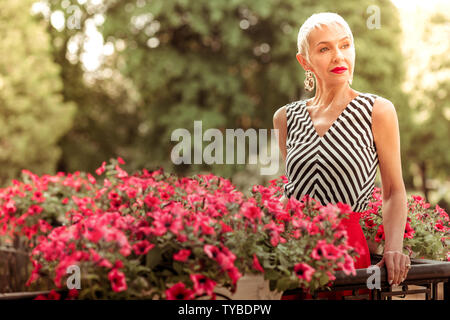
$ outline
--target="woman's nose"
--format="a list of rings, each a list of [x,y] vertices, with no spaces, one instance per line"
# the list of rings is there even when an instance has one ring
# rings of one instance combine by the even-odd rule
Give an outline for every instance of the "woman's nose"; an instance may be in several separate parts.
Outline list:
[[[342,60],[344,57],[343,53],[342,52],[339,48],[336,48],[335,52],[334,59],[340,61],[338,60]]]

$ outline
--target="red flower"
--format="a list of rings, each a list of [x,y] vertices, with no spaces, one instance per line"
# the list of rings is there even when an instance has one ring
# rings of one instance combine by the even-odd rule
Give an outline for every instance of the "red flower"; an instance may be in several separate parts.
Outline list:
[[[78,290],[76,289],[70,289],[67,296],[66,300],[73,300],[77,298],[79,294]]]
[[[152,195],[147,195],[144,199],[144,203],[146,204],[148,208],[152,209],[153,207],[157,207],[160,203],[161,202],[159,198],[151,196]]]
[[[444,232],[445,231],[445,227],[440,223],[436,223],[434,226],[434,229],[440,232]]]
[[[372,220],[374,219],[368,218],[366,219],[365,220],[365,224],[367,228],[372,228],[376,225],[374,221]]]
[[[222,221],[219,221],[219,222],[221,226],[221,232],[223,233],[232,232],[233,230],[230,226],[226,224]]]
[[[149,241],[145,240],[143,240],[137,243],[132,246],[134,251],[137,255],[144,255],[156,245],[149,243]]]
[[[105,172],[106,162],[103,162],[101,166],[95,171],[97,175],[100,175]]]
[[[43,208],[38,205],[34,205],[36,204],[33,205],[32,204],[28,210],[28,214],[31,215],[40,214],[43,210]]]
[[[119,292],[127,290],[127,286],[126,279],[124,273],[116,269],[112,269],[108,274],[108,279],[110,280],[113,291],[118,292]]]
[[[36,191],[33,195],[32,200],[38,202],[40,202],[41,203],[45,201],[45,197],[44,199],[42,192],[38,191]]]
[[[227,270],[228,275],[232,281],[233,285],[236,285],[237,281],[239,280],[242,275],[236,267],[231,267],[231,268]]]
[[[216,282],[210,279],[203,275],[199,274],[195,274],[195,275],[191,274],[190,277],[194,284],[194,288],[195,294],[200,295],[204,293],[208,294],[208,295],[212,296],[214,293],[213,291],[216,285]]]
[[[411,228],[410,224],[407,221],[405,228],[404,238],[407,238],[412,239],[415,232],[415,230]]]
[[[305,263],[299,263],[294,266],[294,271],[297,277],[302,280],[307,280],[305,281],[310,282],[315,271],[315,269]]]
[[[258,259],[255,253],[253,256],[253,267],[254,269],[264,273],[264,270],[260,264]]]
[[[193,291],[190,290],[186,288],[184,283],[180,282],[177,283],[170,288],[166,290],[167,301],[168,300],[188,300],[192,299],[193,295]]]
[[[51,290],[47,296],[43,295],[39,295],[33,300],[60,300],[61,295],[54,290]]]
[[[381,242],[381,240],[385,240],[384,226],[382,225],[381,224],[378,228],[376,235],[374,240],[377,242]]]
[[[187,260],[191,253],[191,250],[185,249],[183,249],[173,255],[174,260],[181,261],[181,262],[185,262]]]

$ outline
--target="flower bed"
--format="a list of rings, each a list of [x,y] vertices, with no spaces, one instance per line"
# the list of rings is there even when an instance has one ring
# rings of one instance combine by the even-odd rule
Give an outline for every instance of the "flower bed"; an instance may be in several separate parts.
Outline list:
[[[408,213],[404,236],[404,253],[409,255],[412,258],[421,258],[425,259],[450,261],[450,256],[448,248],[450,243],[450,220],[448,214],[441,208],[437,204],[434,208],[428,203],[426,203],[422,197],[413,195],[408,201]],[[362,228],[367,239],[377,244],[381,252],[384,245],[385,238],[384,229],[382,222],[382,204],[381,191],[379,188],[375,188],[367,211],[363,213],[361,221]]]
[[[45,175],[40,177],[24,170],[22,181],[14,180],[11,186],[0,190],[0,242],[7,247],[19,239],[29,247],[32,270],[27,284],[35,290],[47,290],[46,281],[50,279],[56,289],[64,289],[71,280],[67,271],[71,266],[77,265],[81,273],[80,290],[71,290],[67,297],[82,299],[215,299],[218,289],[225,288],[234,292],[239,279],[244,275],[262,275],[269,281],[272,292],[300,288],[311,292],[331,286],[336,270],[340,269],[348,275],[355,274],[353,259],[356,253],[347,243],[347,235],[340,225],[340,220],[352,212],[346,204],[322,206],[313,199],[306,197],[300,201],[290,199],[285,209],[280,202],[285,176],[270,182],[269,186],[254,186],[249,197],[240,192],[226,179],[212,175],[198,175],[190,178],[173,176],[160,170],[152,172],[146,170],[130,175],[119,166],[124,162],[120,158],[102,166],[96,171],[97,177],[79,171],[72,174],[59,173],[54,176]],[[369,239],[374,232],[380,208],[373,204],[371,210],[365,213],[365,221],[373,220],[373,227],[363,226]],[[56,291],[49,296],[38,298],[60,298]],[[421,246],[409,244],[412,250],[419,250]]]
[[[200,175],[190,178],[179,178],[159,170],[152,172],[144,171],[131,175],[119,167],[124,162],[120,159],[102,165],[96,172],[103,178],[101,183],[90,174],[81,173],[38,176],[24,170],[23,181],[13,181],[13,185],[0,191],[1,209],[0,228],[3,243],[19,237],[26,239],[31,251],[32,271],[28,283],[36,285],[43,279],[52,278],[56,288],[65,288],[68,267],[78,265],[81,271],[81,287],[77,298],[101,299],[140,298],[189,299],[205,296],[214,299],[216,285],[236,291],[236,283],[243,274],[262,274],[270,283],[271,290],[283,291],[289,288],[302,287],[307,290],[315,290],[331,284],[335,270],[339,268],[349,274],[355,272],[352,257],[356,254],[347,244],[347,236],[338,222],[349,213],[349,206],[343,205],[322,207],[312,199],[305,198],[303,202],[291,199],[285,211],[280,203],[282,179],[271,181],[270,187],[254,186],[251,197],[246,197],[227,180],[213,175]]]

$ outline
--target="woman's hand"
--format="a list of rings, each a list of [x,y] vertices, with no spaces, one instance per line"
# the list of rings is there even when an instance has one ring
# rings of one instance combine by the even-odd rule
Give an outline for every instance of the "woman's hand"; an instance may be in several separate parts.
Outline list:
[[[385,251],[382,260],[378,263],[376,265],[381,268],[385,264],[388,274],[388,281],[390,285],[395,284],[393,285],[398,285],[403,282],[406,278],[409,270],[411,267],[410,257],[404,254],[399,251]]]

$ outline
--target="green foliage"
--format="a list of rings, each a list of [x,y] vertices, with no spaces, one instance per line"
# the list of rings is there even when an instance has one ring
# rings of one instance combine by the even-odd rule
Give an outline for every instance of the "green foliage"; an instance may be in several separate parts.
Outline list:
[[[428,202],[427,204],[421,196],[412,196],[408,201],[408,215],[404,234],[403,247],[404,253],[409,255],[414,258],[424,258],[434,260],[446,260],[450,259],[448,247],[449,246],[450,224],[449,216],[445,211],[437,205],[433,208]],[[365,235],[366,239],[378,244],[379,249],[384,247],[385,240],[381,197],[380,190],[376,188],[369,203],[369,209],[363,215],[363,219],[360,220],[361,226]]]
[[[57,162],[61,154],[61,150],[57,145],[62,135],[71,128],[74,109],[74,105],[63,102],[61,93],[62,85],[59,73],[59,66],[53,61],[50,43],[45,24],[32,17],[29,13],[32,0],[21,1],[1,1],[0,6],[0,50],[2,54],[0,60],[0,144],[1,148],[0,159],[0,184],[4,184],[8,180],[19,175],[22,168],[30,169],[38,173],[55,172]]]
[[[125,43],[124,51],[117,51],[106,63],[106,67],[119,71],[124,78],[112,78],[107,81],[117,90],[123,90],[120,85],[127,79],[137,94],[131,104],[135,106],[134,111],[126,116],[121,111],[126,100],[103,97],[81,81],[81,76],[64,78],[65,86],[83,88],[82,94],[66,91],[66,100],[76,101],[80,108],[74,130],[68,134],[63,144],[65,150],[61,165],[66,170],[93,170],[100,159],[121,155],[132,160],[129,169],[162,167],[185,174],[204,170],[227,177],[242,168],[238,165],[188,165],[174,166],[170,160],[170,151],[176,143],[170,141],[172,131],[177,128],[192,129],[194,120],[203,120],[203,129],[216,127],[224,132],[225,128],[271,128],[274,111],[288,102],[299,99],[303,93],[303,70],[295,59],[297,31],[301,24],[314,12],[331,11],[341,14],[349,23],[354,33],[357,51],[354,85],[356,90],[379,94],[393,101],[399,111],[407,105],[399,92],[404,73],[399,44],[399,24],[396,10],[388,0],[375,2],[381,9],[381,29],[367,29],[366,22],[370,15],[366,11],[372,1],[351,2],[326,0],[320,2],[285,0],[272,1],[228,0],[202,1],[168,0],[128,1],[108,1],[105,6],[92,7],[80,6],[83,12],[83,22],[98,12],[104,13],[106,20],[100,29],[105,39],[119,47],[119,43]],[[66,39],[75,35],[77,31],[65,29],[62,33],[51,32],[56,36]],[[78,67],[59,59],[63,69],[71,70]],[[52,0],[52,10],[61,9],[60,1]],[[58,55],[63,58],[66,50],[60,49]]]

